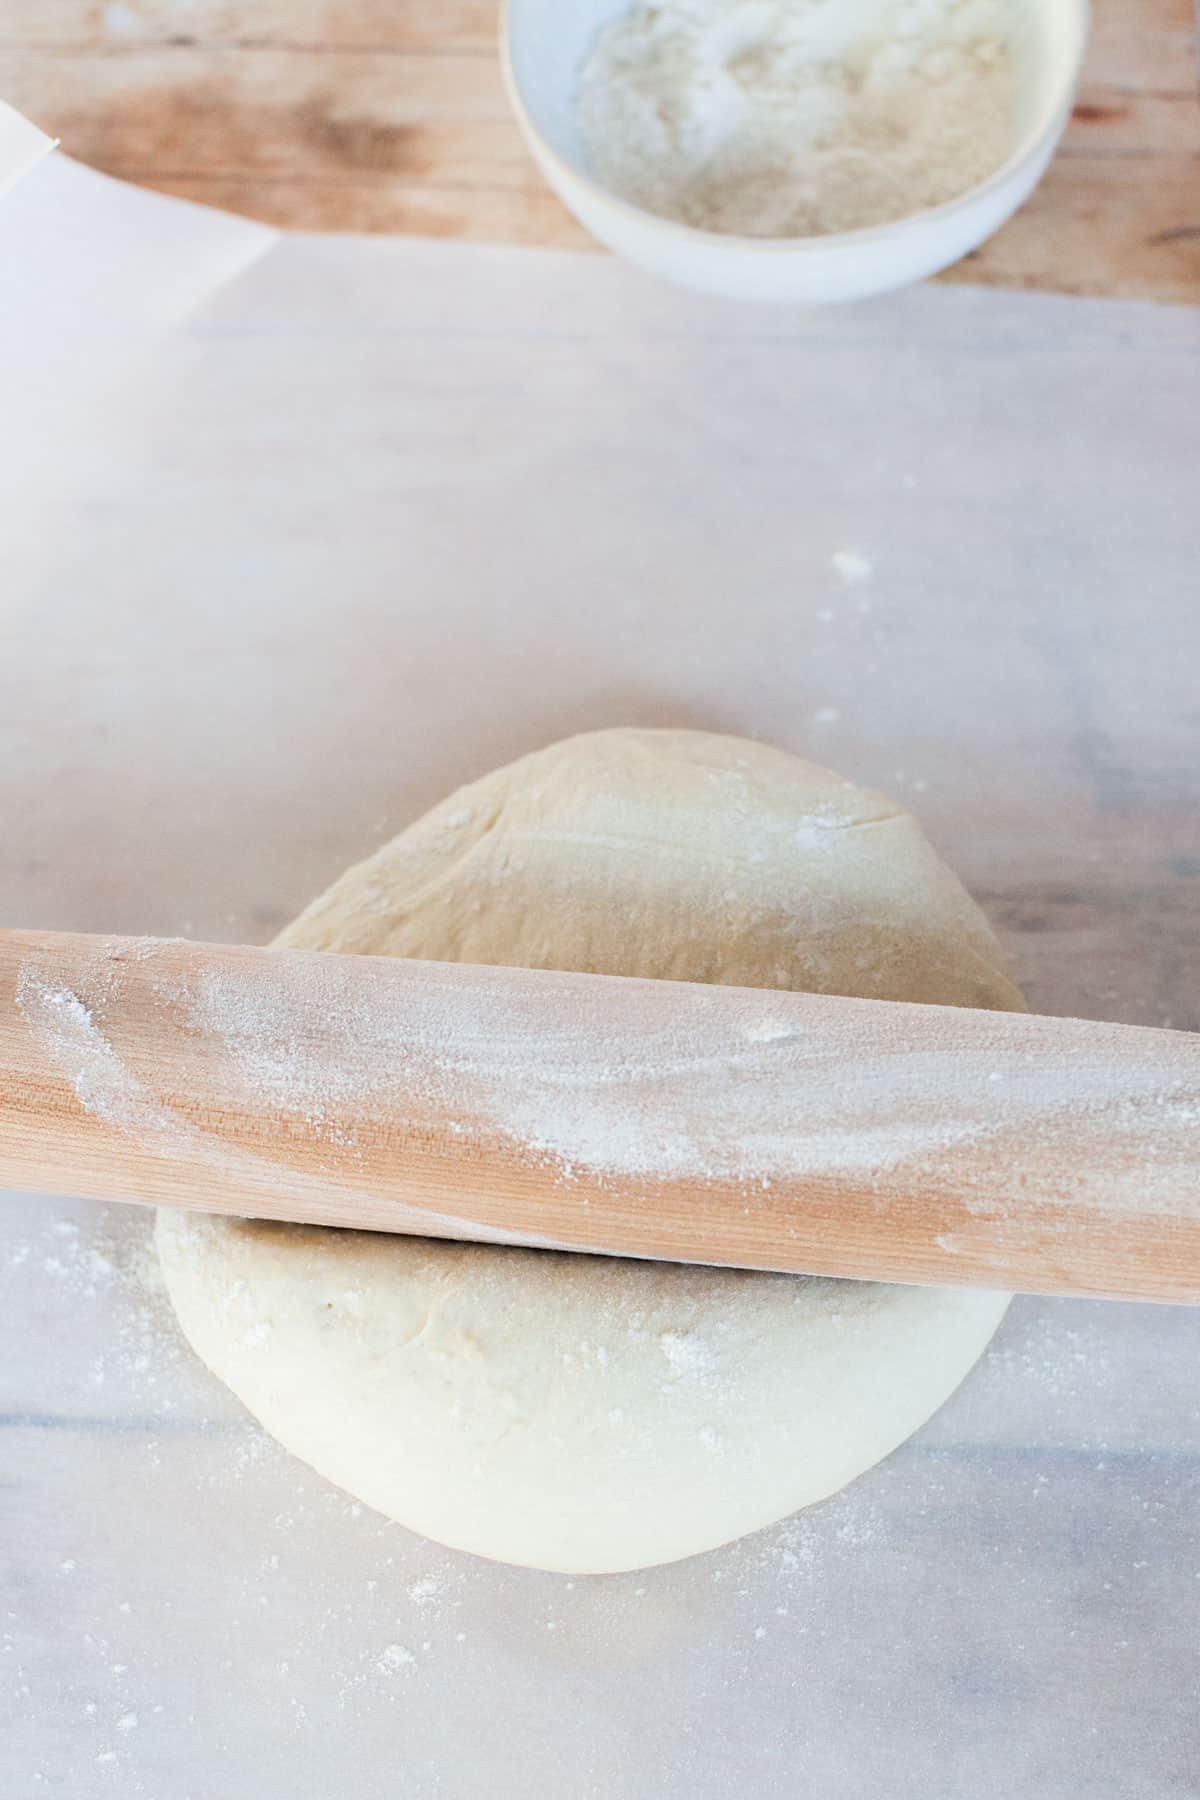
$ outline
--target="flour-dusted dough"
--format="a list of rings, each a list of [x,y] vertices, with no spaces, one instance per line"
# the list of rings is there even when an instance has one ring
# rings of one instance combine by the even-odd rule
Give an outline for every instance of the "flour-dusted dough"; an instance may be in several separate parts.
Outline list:
[[[722,1271],[161,1213],[157,1241],[171,1297],[191,1345],[286,1447],[353,1494],[427,1537],[501,1560],[570,1572],[633,1569],[710,1549],[832,1493],[886,1455],[941,1405],[981,1353],[1005,1308],[1006,1296]],[[985,920],[905,812],[819,768],[759,744],[695,732],[614,730],[557,743],[460,791],[339,881],[280,936],[280,945],[789,988],[1017,1010],[1022,1004]]]

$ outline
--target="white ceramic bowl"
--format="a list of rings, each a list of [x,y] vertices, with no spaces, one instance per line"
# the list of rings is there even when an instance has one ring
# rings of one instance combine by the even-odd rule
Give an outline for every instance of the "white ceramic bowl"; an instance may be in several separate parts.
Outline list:
[[[1018,26],[1013,42],[1018,76],[1018,104],[1012,154],[990,178],[949,202],[881,226],[818,237],[764,239],[709,232],[657,217],[608,192],[586,170],[573,116],[577,75],[596,33],[628,9],[631,0],[506,0],[502,26],[502,61],[510,99],[533,154],[553,189],[596,238],[635,264],[683,286],[728,297],[765,302],[828,303],[856,299],[903,286],[948,266],[990,236],[1027,198],[1044,171],[1069,116],[1087,37],[1088,0],[1013,0]]]

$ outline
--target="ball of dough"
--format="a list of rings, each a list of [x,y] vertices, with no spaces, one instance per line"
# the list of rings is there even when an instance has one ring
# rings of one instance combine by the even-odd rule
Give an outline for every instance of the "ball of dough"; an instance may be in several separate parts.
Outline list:
[[[708,1550],[835,1492],[916,1430],[956,1387],[984,1348],[1006,1306],[1006,1295],[728,1271],[160,1213],[157,1240],[170,1296],[192,1347],[285,1446],[349,1492],[431,1539],[504,1561],[575,1573],[635,1569]],[[985,920],[906,812],[820,768],[754,742],[693,732],[615,729],[560,742],[464,788],[339,881],[279,937],[285,946],[718,982],[1018,1010],[1023,1005]]]

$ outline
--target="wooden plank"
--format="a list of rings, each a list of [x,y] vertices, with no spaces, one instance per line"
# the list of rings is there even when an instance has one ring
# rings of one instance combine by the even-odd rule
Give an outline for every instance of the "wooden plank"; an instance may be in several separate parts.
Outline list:
[[[1100,159],[1064,150],[1031,200],[995,237],[946,273],[946,279],[1017,288],[1191,303],[1200,300],[1200,156],[1149,155],[1135,159]]]
[[[178,178],[287,176],[297,182],[338,179],[347,187],[369,187],[384,178],[419,176],[437,186],[503,186],[506,171],[532,168],[489,57],[472,55],[454,58],[402,51],[382,57],[364,53],[341,55],[332,73],[323,58],[283,50],[198,50],[183,57],[158,48],[97,60],[77,50],[47,58],[36,50],[6,56],[6,98],[63,137],[65,147],[119,175],[155,185]],[[1089,160],[1200,155],[1200,116],[1193,95],[1185,91],[1130,90],[1093,83],[1083,93],[1059,156]]]
[[[160,45],[184,51],[195,46],[305,48],[329,55],[344,51],[391,51],[404,48],[472,48],[491,52],[498,36],[497,9],[493,0],[440,0],[435,8],[418,7],[409,0],[256,0],[251,8],[241,0],[188,0],[185,8],[151,0],[129,0],[122,6],[107,0],[6,0],[0,20],[0,42],[120,53],[130,45]]]
[[[430,53],[474,51],[491,57],[497,38],[497,12],[492,0],[445,0],[435,9],[417,7],[412,0],[257,0],[252,10],[236,0],[189,0],[185,12],[156,0],[129,0],[121,6],[100,0],[6,0],[0,15],[0,46],[48,51],[86,51],[90,57],[120,57],[156,45],[184,56],[194,50],[308,50],[328,59],[347,53],[389,54],[410,49]],[[1195,21],[1189,0],[1098,0],[1094,15],[1088,63],[1091,79],[1144,89],[1195,90]]]
[[[8,99],[61,138],[70,153],[122,178],[296,229],[351,230],[565,246],[590,244],[534,170],[511,118],[496,68],[494,9],[480,0],[456,0],[431,12],[406,3],[263,0],[251,13],[224,0],[199,0],[182,12],[148,4],[96,4],[94,0],[9,0],[0,19],[0,86]],[[1152,0],[1145,6],[1101,0],[1076,117],[1046,181],[1018,218],[954,272],[953,279],[1018,287],[1187,301],[1200,298],[1200,119],[1190,0]]]

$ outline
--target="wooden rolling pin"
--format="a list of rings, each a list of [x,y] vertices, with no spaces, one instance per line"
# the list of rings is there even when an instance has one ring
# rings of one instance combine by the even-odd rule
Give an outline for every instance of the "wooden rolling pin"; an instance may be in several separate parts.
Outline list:
[[[1182,1301],[1200,1300],[1200,1035],[983,1011],[571,974],[132,939],[0,931],[0,1186],[350,1227],[853,1277]]]

